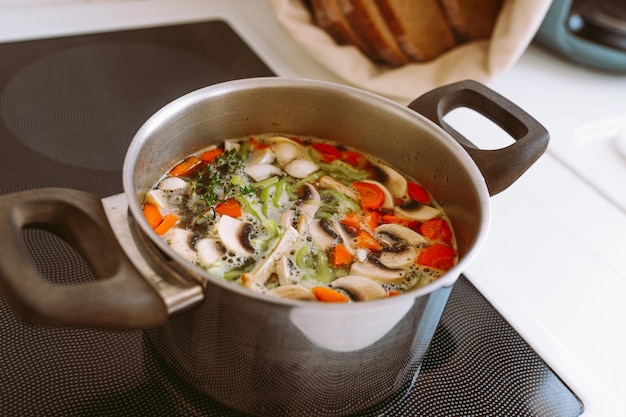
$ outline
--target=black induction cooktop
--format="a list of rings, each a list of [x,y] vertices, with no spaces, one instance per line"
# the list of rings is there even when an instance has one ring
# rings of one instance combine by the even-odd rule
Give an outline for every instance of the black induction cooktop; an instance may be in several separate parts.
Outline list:
[[[42,187],[74,188],[104,197],[122,192],[121,173],[125,152],[136,130],[156,110],[178,96],[210,84],[245,77],[275,76],[261,58],[242,40],[227,22],[218,20],[170,26],[0,44],[0,194]],[[0,416],[178,416],[242,416],[189,387],[166,367],[142,331],[120,332],[75,328],[35,327],[19,321],[0,296]],[[359,415],[367,416],[580,416],[584,405],[464,276],[455,286],[418,377],[393,398]],[[34,264],[47,279],[59,285],[69,285],[94,279],[81,258],[56,235],[35,228],[22,231]]]

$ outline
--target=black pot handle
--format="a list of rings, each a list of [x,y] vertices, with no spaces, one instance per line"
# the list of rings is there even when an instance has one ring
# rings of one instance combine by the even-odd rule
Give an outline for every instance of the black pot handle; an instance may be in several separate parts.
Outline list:
[[[0,289],[14,312],[24,321],[34,324],[92,327],[121,330],[145,329],[157,326],[167,321],[167,308],[158,293],[137,270],[121,248],[108,222],[101,200],[95,196],[76,190],[47,188],[30,190],[0,197]],[[43,229],[51,232],[62,238],[81,255],[97,279],[93,282],[74,285],[56,285],[45,280],[30,260],[21,231],[27,227]]]
[[[494,195],[509,187],[545,152],[549,141],[549,134],[543,126],[523,110],[502,96],[480,83],[470,80],[466,80],[437,88],[421,96],[407,106],[426,117],[441,127],[462,145],[478,166],[485,179],[490,195]],[[444,116],[452,110],[459,107],[466,107],[478,112],[499,126],[515,139],[515,143],[501,149],[481,150],[443,120]]]

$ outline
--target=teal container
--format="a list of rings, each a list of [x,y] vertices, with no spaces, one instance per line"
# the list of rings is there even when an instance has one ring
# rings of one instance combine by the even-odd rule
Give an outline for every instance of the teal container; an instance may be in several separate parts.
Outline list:
[[[611,71],[626,72],[626,1],[622,0],[554,0],[547,13],[535,37],[537,43],[574,61],[584,65]]]

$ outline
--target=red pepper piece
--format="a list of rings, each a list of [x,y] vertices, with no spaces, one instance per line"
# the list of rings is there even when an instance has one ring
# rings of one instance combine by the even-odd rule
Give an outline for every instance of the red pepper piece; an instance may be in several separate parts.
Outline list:
[[[315,143],[311,145],[313,149],[320,153],[323,161],[328,163],[341,158],[341,152],[333,145],[328,144],[324,143]]]
[[[430,204],[431,201],[430,196],[426,190],[420,185],[414,182],[407,182],[407,189],[409,198],[423,204]]]
[[[367,159],[361,154],[357,152],[350,150],[344,150],[341,155],[341,160],[359,169],[364,169],[368,164]]]

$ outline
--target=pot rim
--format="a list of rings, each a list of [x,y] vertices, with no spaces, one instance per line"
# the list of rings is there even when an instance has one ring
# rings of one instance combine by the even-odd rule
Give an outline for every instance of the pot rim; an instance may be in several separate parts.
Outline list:
[[[421,114],[390,99],[358,88],[326,81],[273,77],[257,77],[223,82],[195,90],[173,100],[154,113],[138,130],[130,143],[123,165],[123,186],[131,214],[143,233],[164,253],[204,285],[210,284],[217,285],[223,289],[232,292],[264,302],[302,308],[345,309],[371,308],[375,304],[389,303],[410,298],[417,298],[430,293],[441,287],[448,287],[454,284],[462,272],[483,247],[487,237],[491,219],[490,196],[483,176],[477,165],[463,147],[442,128]],[[133,180],[136,160],[145,138],[175,115],[197,101],[199,97],[203,100],[211,99],[241,91],[266,88],[327,90],[334,93],[346,94],[358,101],[368,102],[387,112],[398,112],[406,117],[412,118],[425,129],[442,141],[454,153],[461,158],[461,162],[472,178],[472,186],[477,192],[479,203],[481,225],[469,250],[460,258],[458,263],[436,280],[415,290],[411,290],[396,297],[346,304],[318,303],[274,297],[254,292],[233,283],[212,275],[198,265],[187,263],[156,235],[143,216],[137,191]]]

